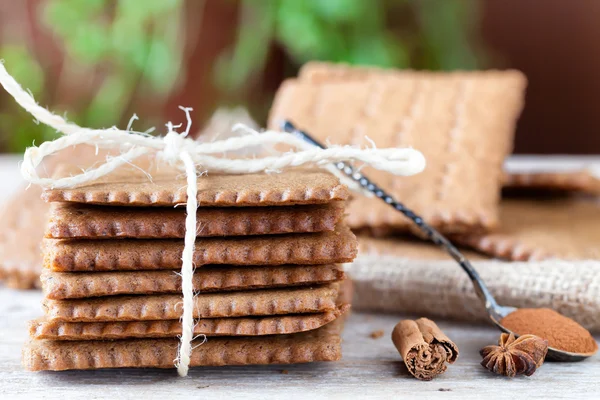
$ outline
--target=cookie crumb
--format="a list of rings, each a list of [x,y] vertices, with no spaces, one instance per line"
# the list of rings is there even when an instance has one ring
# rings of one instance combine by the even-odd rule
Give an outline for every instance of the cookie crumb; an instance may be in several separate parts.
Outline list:
[[[281,370],[281,374],[289,374],[289,371],[284,369],[285,370]]]
[[[370,337],[373,339],[377,339],[381,338],[384,334],[384,330],[378,330],[371,332]]]

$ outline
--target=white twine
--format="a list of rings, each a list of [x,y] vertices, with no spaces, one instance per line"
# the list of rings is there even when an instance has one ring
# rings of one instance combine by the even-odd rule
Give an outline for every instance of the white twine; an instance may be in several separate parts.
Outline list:
[[[192,351],[194,295],[192,281],[194,267],[193,254],[196,236],[197,182],[197,168],[210,172],[240,174],[282,170],[286,168],[310,164],[327,167],[336,162],[361,162],[377,169],[397,175],[407,176],[421,172],[425,166],[425,159],[421,153],[413,149],[390,148],[386,149],[368,148],[364,149],[348,146],[335,146],[325,149],[318,148],[289,133],[267,131],[260,133],[244,125],[233,128],[247,135],[206,143],[197,142],[187,137],[191,126],[190,108],[179,107],[186,113],[187,125],[184,134],[179,134],[171,123],[167,123],[168,133],[161,137],[154,137],[142,132],[136,132],[129,129],[137,115],[131,121],[126,132],[115,127],[108,129],[95,129],[80,127],[38,105],[30,94],[22,88],[6,70],[0,59],[0,83],[19,105],[39,121],[66,135],[52,141],[44,142],[40,146],[27,148],[21,167],[21,173],[28,182],[48,188],[71,188],[104,177],[125,164],[130,164],[141,156],[154,155],[186,173],[187,182],[186,227],[181,271],[183,302],[182,332],[176,365],[180,376],[187,376]],[[57,179],[40,177],[36,170],[45,157],[79,144],[86,144],[104,148],[121,150],[122,154],[116,157],[107,157],[106,163],[76,175]],[[255,146],[271,146],[283,144],[297,150],[281,154],[255,158],[230,158],[214,156]]]
[[[186,376],[188,372],[192,350],[192,345],[194,324],[193,315],[194,304],[193,281],[193,254],[195,243],[197,228],[196,214],[198,205],[197,202],[197,179],[195,167],[193,160],[187,152],[182,151],[179,156],[186,168],[187,190],[187,197],[186,210],[184,247],[182,257],[183,262],[181,272],[183,300],[182,331],[180,342],[178,366],[177,365],[178,373],[182,376]]]

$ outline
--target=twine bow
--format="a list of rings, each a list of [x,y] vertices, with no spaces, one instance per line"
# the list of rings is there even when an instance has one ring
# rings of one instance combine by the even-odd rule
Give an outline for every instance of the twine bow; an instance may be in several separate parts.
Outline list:
[[[240,174],[282,170],[286,168],[310,164],[324,167],[335,162],[359,162],[396,175],[408,176],[421,172],[426,165],[422,153],[410,148],[402,149],[394,148],[384,149],[335,146],[325,149],[318,148],[288,133],[268,131],[260,133],[241,124],[233,128],[245,135],[218,141],[202,143],[187,137],[191,127],[190,108],[179,107],[186,113],[187,129],[180,135],[171,122],[167,124],[168,131],[165,136],[151,136],[146,133],[128,130],[120,130],[115,127],[107,129],[95,129],[80,127],[38,105],[30,94],[22,88],[6,70],[0,59],[0,83],[19,105],[39,121],[61,132],[64,136],[27,149],[21,167],[21,173],[28,182],[48,188],[71,188],[104,177],[123,165],[131,163],[141,157],[153,155],[186,173],[187,195],[184,245],[181,270],[183,302],[182,331],[176,364],[180,376],[187,376],[191,356],[194,324],[193,314],[194,298],[192,280],[194,268],[193,254],[196,237],[197,185],[197,170],[235,174]],[[36,170],[45,157],[79,144],[86,144],[102,148],[121,150],[120,156],[107,158],[105,163],[76,175],[57,179],[40,177]],[[229,158],[215,155],[258,146],[270,147],[278,144],[285,144],[297,150],[258,158]]]

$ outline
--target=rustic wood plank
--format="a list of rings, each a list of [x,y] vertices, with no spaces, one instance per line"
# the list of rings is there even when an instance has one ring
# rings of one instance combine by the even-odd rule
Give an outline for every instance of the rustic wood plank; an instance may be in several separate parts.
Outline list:
[[[41,314],[41,292],[20,292],[2,288],[0,292],[0,382],[4,382],[0,389],[1,398],[29,398],[64,399],[80,397],[85,393],[85,398],[189,398],[193,396],[225,397],[229,399],[247,398],[343,398],[358,396],[362,398],[388,398],[400,396],[419,396],[424,399],[430,398],[467,399],[512,397],[537,399],[546,398],[594,398],[600,391],[600,358],[596,356],[582,363],[546,363],[533,377],[510,380],[490,374],[479,365],[480,358],[478,352],[481,347],[497,340],[498,333],[493,327],[445,321],[438,321],[440,326],[460,347],[461,357],[445,374],[430,382],[420,382],[409,376],[390,339],[391,330],[401,316],[354,313],[349,319],[344,334],[344,358],[341,362],[287,366],[259,366],[215,368],[194,368],[188,378],[178,378],[175,370],[114,370],[29,373],[23,370],[20,364],[20,348],[26,339],[26,321]],[[378,339],[370,338],[371,331],[384,330],[384,336]]]

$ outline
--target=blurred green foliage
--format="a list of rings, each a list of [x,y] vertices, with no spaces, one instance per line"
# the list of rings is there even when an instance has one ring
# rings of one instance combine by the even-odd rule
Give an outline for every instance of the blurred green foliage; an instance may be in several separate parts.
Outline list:
[[[385,67],[429,69],[433,70],[474,69],[480,65],[477,52],[468,39],[470,31],[477,20],[477,2],[473,0],[241,0],[240,23],[237,42],[234,47],[220,58],[216,74],[217,82],[226,90],[240,90],[253,75],[261,72],[267,60],[270,43],[276,43],[283,47],[294,63],[298,65],[310,60],[341,62],[352,64]]]
[[[425,0],[418,3],[418,21],[420,25],[420,45],[422,49],[422,59],[417,67],[434,70],[448,70],[463,69],[470,70],[483,67],[485,59],[482,49],[477,47],[476,36],[473,32],[479,19],[478,12],[478,2],[471,0],[454,0],[450,1],[438,0]]]
[[[182,57],[174,44],[178,31],[170,26],[177,28],[178,20],[171,17],[183,6],[183,0],[120,0],[116,1],[102,0],[48,0],[43,15],[44,21],[62,41],[69,55],[80,63],[95,66],[109,62],[114,64],[115,75],[123,75],[136,74],[147,81],[152,89],[159,94],[168,94],[177,79],[178,69],[171,66]],[[108,9],[113,15],[111,19],[108,14]]]
[[[386,67],[430,69],[472,69],[480,66],[480,55],[470,41],[470,32],[477,21],[477,0],[239,0],[239,19],[235,44],[221,55],[213,69],[217,85],[227,93],[243,93],[249,82],[260,78],[274,44],[284,49],[294,67],[310,60],[319,60]],[[79,107],[69,104],[74,121],[85,126],[104,127],[128,118],[133,98],[151,96],[153,100],[165,99],[173,90],[181,73],[184,38],[180,27],[185,5],[183,0],[47,0],[41,3],[39,18],[64,50],[67,80],[81,78],[101,85],[79,85],[90,92],[77,96]],[[42,69],[36,56],[25,46],[0,44],[0,53],[11,73],[43,104],[56,103],[57,94],[52,92],[65,77],[51,77]],[[30,123],[30,117],[16,106],[8,105],[0,115],[4,131],[9,133],[3,146],[8,151],[21,151],[35,140],[39,142],[53,137],[56,133],[43,126]],[[70,82],[63,90],[79,90],[78,82]],[[251,105],[262,110],[268,104],[265,98],[265,104]]]
[[[30,115],[24,112],[17,110],[18,106],[11,104],[11,106],[2,109],[0,113],[0,119],[2,122],[2,131],[7,134],[3,137],[6,141],[5,146],[9,151],[20,151],[34,142],[38,143],[53,136],[52,131],[42,125],[33,123]],[[42,91],[45,85],[45,76],[43,71],[39,64],[31,53],[25,48],[21,46],[8,45],[1,48],[2,55],[13,77],[19,82],[23,83],[33,95],[37,97]]]
[[[78,68],[78,75],[90,80],[99,77],[103,81],[97,91],[90,94],[73,115],[76,122],[93,127],[103,127],[122,120],[132,98],[141,89],[158,99],[165,98],[172,90],[181,71],[182,46],[178,44],[183,0],[48,0],[42,4],[39,17],[43,23],[55,36],[63,48],[69,68]],[[45,76],[36,57],[22,47],[3,46],[0,50],[11,73],[41,101],[48,95],[49,85],[45,85]],[[11,151],[21,151],[35,139],[39,141],[52,137],[54,133],[41,126],[34,127],[23,120],[25,114],[10,106],[2,116],[6,131],[10,133],[6,147]]]

